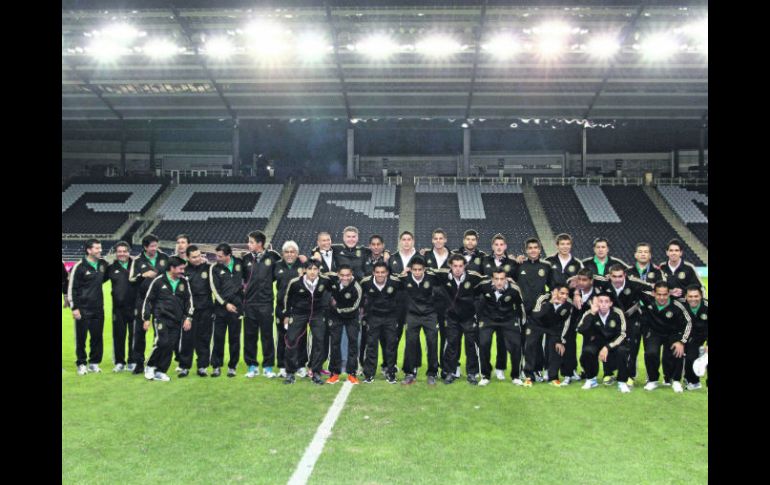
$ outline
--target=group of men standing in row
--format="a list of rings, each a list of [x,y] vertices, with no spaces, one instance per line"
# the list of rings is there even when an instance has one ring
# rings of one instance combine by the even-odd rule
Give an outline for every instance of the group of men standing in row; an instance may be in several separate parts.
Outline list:
[[[447,235],[441,228],[432,232],[432,247],[417,250],[411,232],[400,234],[398,252],[388,253],[381,236],[371,235],[368,248],[360,245],[356,227],[345,227],[342,244],[333,244],[329,233],[321,232],[308,258],[293,241],[285,241],[280,254],[266,247],[266,237],[260,230],[248,233],[248,251],[239,258],[227,242],[216,246],[216,263],[211,264],[186,235],[177,236],[176,254],[170,257],[158,250],[158,238],[150,234],[142,240],[143,253],[132,259],[128,243],[117,242],[112,265],[101,258],[101,243],[93,239],[86,242],[86,256],[73,267],[69,276],[63,266],[63,291],[74,316],[78,373],[100,372],[104,310],[101,284],[112,281],[114,372],[128,370],[152,380],[168,381],[167,371],[175,353],[179,378],[189,375],[195,352],[197,375],[219,377],[224,366],[225,338],[229,344],[228,377],[236,376],[243,327],[243,355],[249,378],[259,375],[258,340],[262,349],[262,373],[269,378],[281,376],[288,385],[308,375],[315,384],[336,383],[345,372],[350,383],[374,382],[380,348],[383,354],[382,371],[388,383],[396,383],[396,361],[400,340],[406,335],[402,384],[414,384],[422,364],[421,331],[425,336],[428,385],[434,385],[439,377],[449,385],[462,375],[459,362],[464,338],[467,382],[486,386],[492,378],[491,346],[496,335],[495,377],[504,381],[509,356],[512,383],[528,387],[543,380],[560,387],[585,378],[584,389],[598,387],[599,361],[604,364],[604,384],[617,383],[620,392],[629,392],[636,378],[636,361],[642,341],[648,378],[645,390],[658,388],[662,352],[664,383],[681,393],[683,371],[690,390],[701,387],[692,365],[707,339],[708,306],[695,267],[682,259],[682,243],[673,239],[666,247],[667,260],[658,266],[651,263],[651,245],[638,243],[633,267],[609,255],[607,239],[594,240],[594,256],[581,261],[572,256],[572,238],[566,234],[556,236],[557,254],[541,260],[542,246],[536,238],[526,240],[523,255],[510,255],[504,235],[493,236],[490,255],[478,249],[478,233],[470,229],[463,234],[463,247],[453,252],[446,247]],[[145,365],[146,332],[153,325],[155,335],[152,351]],[[579,372],[576,334],[583,335]],[[86,355],[85,340],[91,334],[90,355]]]

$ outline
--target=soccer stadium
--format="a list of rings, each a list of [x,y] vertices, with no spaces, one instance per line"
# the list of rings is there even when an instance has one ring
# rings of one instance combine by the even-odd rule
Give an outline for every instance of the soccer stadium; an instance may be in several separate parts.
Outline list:
[[[62,484],[280,484],[707,483],[708,469],[708,3],[699,1],[330,0],[326,1],[68,0],[62,1],[62,376]]]

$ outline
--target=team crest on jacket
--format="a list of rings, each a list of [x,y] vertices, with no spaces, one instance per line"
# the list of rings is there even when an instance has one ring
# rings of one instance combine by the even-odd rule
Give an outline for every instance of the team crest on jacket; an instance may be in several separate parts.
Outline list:
[[[349,293],[350,292],[344,294],[344,298],[349,299],[353,296],[351,295],[353,294]]]
[[[160,260],[158,263],[159,266],[161,267],[165,266],[166,263],[165,260]]]
[[[236,264],[235,267],[235,271],[236,271],[240,272],[241,270],[241,266],[240,264]]]
[[[667,311],[665,315],[667,319],[668,318],[672,318],[673,316],[673,312],[669,311]]]
[[[538,275],[542,277],[546,276],[545,275],[545,272],[542,268],[538,270]]]
[[[105,271],[105,267],[103,266],[99,266],[99,271],[102,273],[106,272]]]
[[[474,259],[474,263],[477,265],[479,265],[481,263],[481,259],[477,257],[477,258]]]
[[[655,277],[655,273],[651,271],[647,273],[647,278],[653,278]]]
[[[162,323],[158,323],[157,328],[159,329],[157,330],[162,330],[163,326],[163,324]]]
[[[481,321],[479,323],[479,328],[483,328],[484,327],[484,323],[485,322]]]
[[[465,282],[464,284],[464,288],[467,289],[469,289],[471,287],[471,283],[469,282]]]
[[[573,265],[569,265],[567,268],[568,271],[571,272],[575,271],[575,266]]]
[[[265,258],[264,262],[265,266],[270,266],[272,264],[272,260],[269,258]]]
[[[509,295],[507,295],[504,299],[505,302],[507,302],[511,301],[512,297]]]
[[[361,257],[362,253],[360,249],[357,249],[355,255],[356,253],[356,257]]]
[[[706,320],[708,319],[707,314],[703,313],[700,317],[702,320]]]
[[[205,271],[201,273],[201,277],[202,279],[206,279],[208,276],[207,271],[206,273]]]
[[[427,262],[430,266],[431,265],[433,264],[433,260],[432,259],[428,259]]]
[[[616,324],[614,320],[611,320],[609,323],[610,328],[615,328]]]
[[[412,288],[413,287],[412,283],[408,283],[407,286],[408,288]]]
[[[567,312],[567,310],[566,309],[562,309],[560,313],[561,316],[565,316]]]
[[[527,334],[525,335],[530,335],[531,333],[531,328],[527,328],[525,333]]]
[[[506,273],[510,272],[511,266],[507,264],[503,266],[503,268]]]
[[[631,291],[631,289],[630,288],[626,288],[623,293],[626,295],[630,295]]]
[[[686,275],[684,271],[680,271],[682,272],[679,272],[677,276],[678,276],[679,279],[685,279]]]
[[[387,291],[388,294],[392,294],[393,292],[394,291],[392,286],[389,286],[386,291]]]
[[[430,283],[427,281],[426,280],[423,284],[423,287],[426,289],[430,288]]]
[[[180,283],[178,286],[179,291],[184,291],[185,288],[183,283]]]
[[[319,292],[323,291],[325,287],[324,286],[323,284],[322,284],[318,286],[318,290]]]

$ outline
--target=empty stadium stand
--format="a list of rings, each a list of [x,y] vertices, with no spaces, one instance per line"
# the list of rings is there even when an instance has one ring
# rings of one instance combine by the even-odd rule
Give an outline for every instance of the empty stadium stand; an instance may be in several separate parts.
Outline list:
[[[397,186],[360,184],[300,184],[292,197],[287,214],[280,223],[272,240],[273,247],[279,250],[285,240],[295,240],[303,253],[315,246],[318,231],[330,231],[334,243],[342,242],[342,231],[345,226],[352,225],[359,229],[361,236],[361,244],[368,245],[368,237],[373,234],[379,234],[384,238],[386,247],[391,249],[396,247],[398,233],[399,213],[398,190]]]
[[[593,187],[599,189],[614,210],[620,222],[591,222],[604,216],[598,212],[604,204],[591,203],[583,204],[577,194],[586,187],[561,186],[537,186],[536,190],[543,206],[554,233],[566,232],[571,234],[575,241],[574,254],[582,259],[593,255],[592,242],[596,237],[602,236],[610,240],[610,253],[630,264],[633,260],[636,243],[643,241],[648,242],[652,245],[653,259],[656,263],[665,259],[665,245],[671,238],[680,238],[675,231],[666,221],[640,187]],[[685,243],[685,258],[697,266],[704,264]],[[591,201],[600,196],[592,189]]]
[[[150,206],[163,190],[164,182],[138,184],[130,183],[71,183],[62,193],[62,234],[113,234],[127,221],[130,214],[135,213],[140,213]]]
[[[658,190],[672,209],[704,245],[708,246],[708,186],[658,186]]]
[[[506,237],[510,253],[521,254],[523,243],[527,238],[536,235],[520,186],[516,185],[502,186],[446,185],[417,185],[416,193],[415,236],[419,247],[431,247],[431,236],[434,229],[440,227],[447,232],[448,238],[447,246],[451,249],[458,249],[462,244],[462,233],[468,229],[476,229],[480,234],[479,247],[486,252],[490,251],[491,239],[498,231]]]

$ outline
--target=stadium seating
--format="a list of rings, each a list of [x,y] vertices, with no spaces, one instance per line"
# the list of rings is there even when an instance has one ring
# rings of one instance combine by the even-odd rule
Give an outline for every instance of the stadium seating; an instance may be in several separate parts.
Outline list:
[[[572,235],[575,241],[574,254],[582,259],[593,255],[592,242],[595,238],[602,236],[609,240],[611,254],[630,264],[632,262],[636,244],[643,241],[652,244],[653,259],[656,263],[665,259],[665,245],[671,238],[680,238],[658,211],[640,187],[601,187],[600,189],[618,217],[620,222],[592,222],[577,194],[582,188],[569,186],[537,186],[536,190],[543,206],[554,234],[566,232]],[[685,245],[685,258],[697,266],[704,263]]]
[[[685,223],[701,242],[708,246],[708,186],[659,186],[658,190],[673,210]]]
[[[62,193],[62,233],[76,234],[111,234],[118,230],[131,213],[140,213],[150,206],[162,191],[163,183],[143,184],[112,183],[110,184],[71,184]]]
[[[498,232],[503,234],[508,241],[509,251],[521,254],[524,240],[529,237],[535,235],[535,230],[524,200],[520,186],[475,186],[459,185],[455,186],[417,185],[416,190],[415,234],[418,247],[431,247],[432,230],[439,227],[445,230],[448,236],[447,246],[451,249],[456,249],[462,246],[462,233],[468,229],[476,229],[480,234],[479,247],[486,252],[490,252],[491,238]]]
[[[249,231],[264,229],[281,195],[282,185],[272,184],[199,184],[185,184],[177,186],[157,212],[163,220],[153,231],[161,240],[171,240],[178,234],[186,232],[195,243],[245,242]]]
[[[397,186],[359,184],[300,184],[293,195],[287,214],[280,223],[272,241],[274,247],[279,250],[284,241],[291,239],[299,244],[301,252],[305,252],[315,246],[318,232],[327,231],[331,233],[333,242],[342,242],[342,231],[345,226],[352,225],[358,228],[361,234],[361,244],[368,244],[364,239],[373,234],[380,234],[385,240],[386,247],[391,248],[395,247],[398,235],[399,213],[398,190]]]

